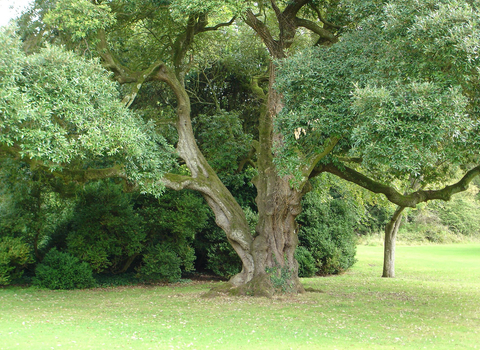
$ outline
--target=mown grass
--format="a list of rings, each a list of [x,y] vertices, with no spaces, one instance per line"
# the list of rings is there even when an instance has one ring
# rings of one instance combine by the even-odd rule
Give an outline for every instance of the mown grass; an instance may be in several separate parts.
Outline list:
[[[224,297],[205,299],[201,297],[214,283],[150,287],[125,287],[76,291],[51,291],[31,289],[7,288],[0,290],[0,349],[480,349],[480,245],[462,245],[397,247],[397,279],[380,279],[382,263],[382,247],[359,246],[358,251],[358,263],[348,272],[340,276],[304,279],[305,286],[322,292],[310,292],[297,296],[280,296],[273,299],[242,297]]]

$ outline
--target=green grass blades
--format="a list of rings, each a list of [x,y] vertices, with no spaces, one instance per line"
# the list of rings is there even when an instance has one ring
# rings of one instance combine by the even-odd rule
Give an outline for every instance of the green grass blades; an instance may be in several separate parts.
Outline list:
[[[200,296],[212,287],[213,283],[196,283],[149,287],[124,287],[75,291],[52,291],[11,287],[0,289],[0,349],[437,349],[480,349],[480,245],[419,246],[397,248],[397,279],[380,279],[382,267],[382,247],[358,246],[358,263],[348,272],[339,276],[303,279],[305,287],[315,290],[298,296],[281,295],[272,299],[243,297],[222,297],[206,300]]]

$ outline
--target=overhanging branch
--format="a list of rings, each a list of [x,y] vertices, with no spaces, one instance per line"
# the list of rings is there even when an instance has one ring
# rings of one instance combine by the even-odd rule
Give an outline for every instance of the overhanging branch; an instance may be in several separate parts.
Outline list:
[[[470,183],[476,176],[480,175],[480,165],[475,167],[469,171],[456,183],[437,190],[419,190],[409,194],[403,195],[392,187],[376,181],[362,174],[355,170],[345,166],[336,166],[332,164],[318,166],[313,173],[312,171],[311,177],[315,176],[323,172],[329,172],[343,179],[356,184],[372,192],[377,193],[384,194],[390,202],[402,207],[410,207],[415,208],[418,203],[434,200],[441,200],[446,201],[450,200],[453,195],[467,190]]]

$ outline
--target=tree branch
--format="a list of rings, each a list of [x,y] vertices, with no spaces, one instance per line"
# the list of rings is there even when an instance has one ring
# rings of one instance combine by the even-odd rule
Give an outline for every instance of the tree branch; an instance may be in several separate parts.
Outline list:
[[[274,11],[276,15],[277,19],[280,19],[282,15],[281,11],[277,5],[275,0],[270,0],[272,8]]]
[[[403,195],[392,187],[373,180],[351,168],[344,166],[338,166],[331,164],[318,166],[311,174],[310,177],[313,177],[323,172],[329,172],[343,179],[354,183],[372,192],[384,194],[390,202],[403,207],[410,207],[415,208],[418,203],[425,202],[436,199],[446,201],[450,200],[454,194],[467,190],[470,183],[476,176],[480,175],[480,165],[475,167],[466,173],[461,180],[452,185],[446,186],[442,189],[436,190],[421,190],[405,195]]]
[[[0,157],[5,156],[11,157],[16,160],[28,164],[32,170],[39,169],[55,177],[61,178],[67,182],[85,183],[89,181],[111,178],[121,178],[128,184],[128,179],[124,171],[124,166],[121,164],[117,164],[111,167],[98,169],[94,168],[76,169],[73,165],[70,169],[68,166],[62,165],[62,170],[51,170],[54,166],[58,168],[58,164],[51,163],[40,160],[27,157],[21,157],[19,152],[21,147],[15,146],[10,147],[6,146],[2,146],[0,149]]]
[[[113,72],[115,78],[120,84],[136,82],[138,78],[138,74],[134,74],[128,67],[124,66],[117,60],[115,58],[109,49],[106,37],[105,31],[103,29],[98,32],[99,42],[97,46],[99,53],[103,60],[103,66]]]
[[[220,23],[212,27],[205,27],[201,30],[199,31],[201,32],[214,31],[220,29],[218,28],[229,26],[233,24],[236,18],[237,17],[233,17],[229,22],[224,23]]]
[[[108,48],[105,31],[101,30],[99,33],[99,40],[98,48],[101,56],[104,62],[103,63],[104,67],[112,71],[116,80],[121,84],[133,83],[131,92],[125,96],[122,101],[126,107],[129,107],[134,101],[143,83],[154,79],[156,71],[166,64],[162,60],[158,60],[153,63],[146,69],[142,71],[138,71],[134,72],[127,67],[121,64],[114,56]]]
[[[245,159],[241,160],[237,169],[235,173],[237,174],[241,172],[246,164],[248,163],[249,164],[254,168],[256,168],[256,165],[252,158],[256,153],[257,152],[255,148],[253,146],[248,155]]]
[[[308,29],[321,37],[321,38],[326,40],[332,43],[334,43],[338,42],[338,38],[333,34],[329,31],[321,27],[317,24],[316,23],[306,19],[298,18],[299,17],[295,18],[296,25]]]
[[[289,1],[283,12],[283,15],[287,17],[295,17],[302,7],[306,5],[306,4],[310,2],[310,0],[294,0],[290,1]]]
[[[166,187],[177,191],[184,189],[196,189],[197,181],[196,179],[190,176],[176,174],[168,173],[166,174],[165,174],[162,180]]]
[[[245,23],[251,27],[260,37],[269,51],[272,56],[276,57],[279,50],[279,46],[277,41],[273,38],[267,26],[257,18],[253,12],[249,8],[246,12]]]
[[[337,25],[334,24],[325,20],[322,15],[321,12],[314,4],[310,3],[310,7],[315,11],[320,21],[329,27],[331,27],[337,29],[341,29],[341,26]]]
[[[303,174],[307,179],[314,170],[318,163],[330,153],[339,141],[341,139],[334,137],[332,139],[328,139],[325,143],[323,152],[320,153],[312,157],[308,163],[310,164],[309,166],[305,167]]]

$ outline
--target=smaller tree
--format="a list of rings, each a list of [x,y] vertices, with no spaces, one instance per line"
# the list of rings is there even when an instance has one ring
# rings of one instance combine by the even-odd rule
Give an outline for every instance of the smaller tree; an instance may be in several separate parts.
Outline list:
[[[400,0],[387,3],[347,32],[337,44],[303,51],[286,60],[280,70],[276,88],[285,95],[285,105],[276,126],[285,136],[276,144],[282,156],[276,159],[285,174],[294,174],[293,184],[302,187],[306,180],[326,171],[359,185],[375,193],[382,193],[399,207],[386,227],[385,262],[393,261],[395,235],[403,207],[414,207],[419,203],[437,199],[448,201],[456,193],[466,190],[469,184],[480,172],[478,164],[480,139],[478,74],[480,65],[478,45],[480,15],[477,8],[469,2],[460,0],[428,1],[420,7],[417,1]],[[444,186],[458,167],[469,169],[460,181],[450,186]],[[411,180],[419,185],[401,194]],[[388,267],[386,275],[393,275],[393,270]]]

